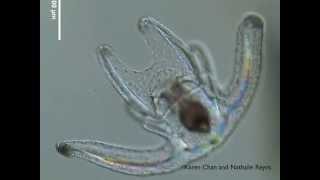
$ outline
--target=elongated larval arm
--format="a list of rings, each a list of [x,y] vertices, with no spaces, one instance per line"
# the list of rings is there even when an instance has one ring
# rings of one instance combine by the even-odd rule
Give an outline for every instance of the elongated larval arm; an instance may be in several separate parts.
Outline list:
[[[224,130],[227,136],[236,125],[239,120],[245,112],[250,104],[254,96],[261,72],[262,62],[261,64],[262,55],[264,28],[264,22],[263,18],[258,15],[254,13],[250,13],[245,15],[244,19],[243,19],[238,27],[236,44],[235,57],[235,63],[233,77],[231,83],[225,87],[221,87],[219,95],[225,100],[221,102],[222,110],[226,116],[226,120],[225,124],[220,128],[229,128]]]
[[[131,147],[127,147],[116,145],[108,144],[103,142],[90,140],[68,140],[56,144],[56,148],[59,153],[67,157],[73,158],[77,158],[85,160],[95,164],[112,170],[118,172],[126,174],[135,175],[151,175],[171,172],[172,171],[178,169],[190,160],[181,154],[183,153],[177,151],[177,149],[173,149],[173,147],[168,141],[160,146],[156,147],[147,148],[141,149],[135,149]]]

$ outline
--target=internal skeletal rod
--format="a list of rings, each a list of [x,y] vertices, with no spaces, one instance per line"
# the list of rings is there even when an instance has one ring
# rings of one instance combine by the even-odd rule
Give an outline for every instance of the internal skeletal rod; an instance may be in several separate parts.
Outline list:
[[[93,140],[69,140],[58,142],[56,146],[58,152],[67,157],[82,159],[117,172],[133,175],[151,175],[172,172],[180,168],[184,165],[205,155],[223,144],[231,134],[251,102],[257,87],[261,70],[262,48],[265,22],[261,16],[255,13],[245,13],[238,27],[235,54],[235,64],[232,79],[228,85],[224,87],[219,83],[215,69],[214,62],[209,50],[204,44],[194,41],[186,43],[166,27],[150,16],[139,18],[138,27],[152,53],[153,60],[150,66],[140,71],[130,69],[120,59],[110,45],[102,45],[97,48],[98,60],[115,89],[125,101],[128,111],[146,130],[163,138],[164,142],[155,147],[136,148],[116,145]],[[200,85],[192,91],[195,97],[206,107],[211,118],[215,120],[212,126],[207,133],[199,133],[187,131],[181,124],[170,117],[167,112],[171,112],[171,108],[163,111],[158,103],[162,103],[161,96],[168,83],[181,77],[187,82]]]

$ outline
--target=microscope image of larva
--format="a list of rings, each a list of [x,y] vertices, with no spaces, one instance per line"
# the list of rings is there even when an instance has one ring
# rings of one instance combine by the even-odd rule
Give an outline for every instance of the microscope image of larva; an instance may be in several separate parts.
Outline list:
[[[153,59],[151,65],[140,71],[134,70],[126,66],[110,45],[105,44],[97,47],[97,58],[107,77],[124,102],[126,109],[132,118],[137,120],[141,125],[143,129],[164,139],[164,143],[154,147],[137,148],[112,144],[94,140],[67,140],[56,143],[56,148],[59,153],[67,157],[82,159],[95,164],[117,172],[133,175],[154,175],[172,172],[179,169],[183,166],[208,154],[224,144],[236,128],[252,101],[258,84],[262,66],[263,43],[265,23],[262,17],[256,13],[246,13],[238,24],[235,47],[235,63],[232,78],[229,84],[223,86],[218,80],[213,59],[206,45],[198,41],[185,42],[165,26],[152,17],[141,17],[138,22],[138,29],[151,51]]]

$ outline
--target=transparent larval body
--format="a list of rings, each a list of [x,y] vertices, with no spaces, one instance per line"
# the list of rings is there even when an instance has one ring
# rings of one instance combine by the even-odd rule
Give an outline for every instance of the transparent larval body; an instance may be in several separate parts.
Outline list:
[[[261,71],[262,52],[264,29],[264,19],[256,13],[246,13],[238,26],[235,53],[235,63],[232,81],[226,86],[222,86],[217,77],[213,60],[207,47],[198,41],[185,42],[166,27],[152,17],[141,17],[138,22],[138,28],[145,40],[146,44],[150,49],[152,54],[152,62],[150,66],[142,70],[133,70],[124,63],[110,45],[102,45],[97,48],[97,57],[107,76],[115,89],[124,101],[127,112],[142,125],[144,129],[161,137],[166,141],[156,147],[135,148],[111,144],[93,140],[67,140],[57,143],[57,151],[67,157],[79,158],[120,173],[135,175],[152,175],[172,172],[191,162],[200,158],[222,145],[232,133],[250,105],[255,93]]]

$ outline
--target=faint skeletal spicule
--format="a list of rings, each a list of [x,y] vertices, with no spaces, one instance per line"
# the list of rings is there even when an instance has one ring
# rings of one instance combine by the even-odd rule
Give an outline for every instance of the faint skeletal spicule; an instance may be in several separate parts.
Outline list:
[[[205,155],[223,144],[233,132],[252,100],[258,83],[261,70],[262,52],[263,39],[265,22],[261,16],[255,13],[245,13],[238,27],[235,48],[235,64],[232,79],[228,85],[224,86],[218,81],[213,59],[207,47],[198,41],[184,42],[170,30],[152,17],[141,17],[138,22],[138,28],[151,52],[153,58],[150,66],[140,71],[132,70],[123,63],[110,45],[102,45],[97,48],[97,57],[107,76],[115,89],[120,95],[124,101],[129,114],[139,122],[144,129],[163,138],[166,142],[155,147],[138,148],[116,145],[93,140],[67,140],[56,143],[57,152],[67,157],[79,158],[120,173],[135,175],[153,175],[171,172],[180,168],[184,165]]]

